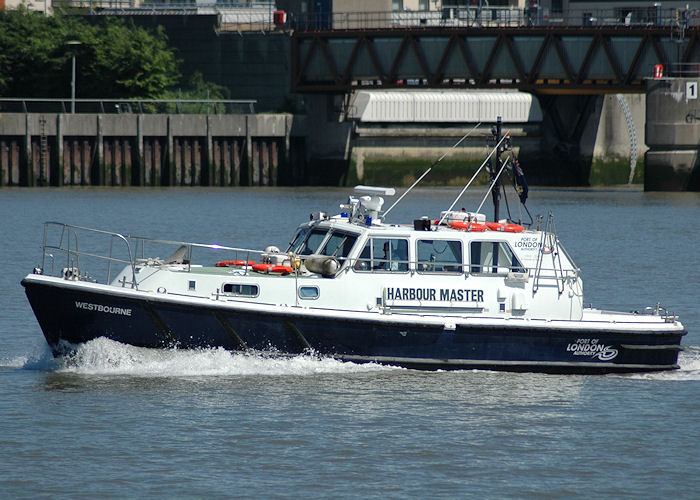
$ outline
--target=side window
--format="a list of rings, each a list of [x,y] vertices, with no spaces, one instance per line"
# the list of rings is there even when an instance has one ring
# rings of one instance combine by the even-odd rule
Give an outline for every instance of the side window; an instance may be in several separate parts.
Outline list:
[[[401,272],[407,272],[409,267],[408,250],[408,242],[406,239],[394,238],[371,238],[367,242],[359,258],[354,267],[357,271],[378,271]]]
[[[227,283],[222,286],[222,293],[228,295],[250,297],[254,297],[258,296],[259,292],[258,285],[246,284],[237,284]]]
[[[462,272],[463,267],[462,252],[462,245],[460,241],[454,240],[419,240],[417,243],[417,260],[419,272]]]
[[[471,273],[504,274],[510,271],[521,272],[525,272],[524,268],[509,246],[506,242],[485,242],[474,241],[471,243],[470,254]]]

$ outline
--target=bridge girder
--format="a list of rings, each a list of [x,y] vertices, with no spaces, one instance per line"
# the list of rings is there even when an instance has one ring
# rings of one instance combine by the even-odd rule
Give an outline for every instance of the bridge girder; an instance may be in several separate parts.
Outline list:
[[[513,88],[537,93],[560,94],[598,94],[628,92],[644,92],[644,78],[652,77],[653,65],[700,64],[700,28],[676,29],[661,27],[596,26],[564,28],[540,27],[499,28],[472,28],[297,31],[292,35],[292,91],[302,93],[343,93],[362,88],[382,89],[403,88],[466,88],[470,89]]]

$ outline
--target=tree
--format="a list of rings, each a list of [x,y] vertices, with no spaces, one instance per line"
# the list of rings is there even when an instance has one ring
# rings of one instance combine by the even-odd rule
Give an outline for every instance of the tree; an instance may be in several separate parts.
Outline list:
[[[158,98],[163,96],[167,88],[177,84],[180,76],[174,51],[167,46],[167,38],[162,28],[153,32],[126,24],[122,20],[104,17],[98,24],[90,25],[79,18],[60,15],[48,17],[21,7],[16,10],[0,11],[0,95],[8,97],[67,97],[70,93],[72,53],[67,41],[81,41],[80,45],[72,46],[76,53],[78,97],[131,98]]]
[[[162,97],[167,88],[177,84],[180,76],[177,67],[178,63],[172,50],[167,47],[167,38],[163,29],[159,26],[155,33],[151,33],[144,29],[132,26],[127,27],[121,20],[108,18],[103,25],[94,27],[94,42],[88,42],[85,48],[89,53],[84,55],[86,75],[90,83],[85,87],[85,96],[90,97],[153,98]]]
[[[209,81],[204,80],[202,73],[197,71],[191,77],[186,87],[168,91],[164,94],[164,98],[171,99],[198,100],[211,100],[230,99],[230,92],[228,88]],[[216,112],[221,108],[226,109],[223,104],[214,104],[213,106],[209,103],[190,103],[176,106],[172,103],[157,107],[162,112],[172,113],[177,112],[189,113]]]

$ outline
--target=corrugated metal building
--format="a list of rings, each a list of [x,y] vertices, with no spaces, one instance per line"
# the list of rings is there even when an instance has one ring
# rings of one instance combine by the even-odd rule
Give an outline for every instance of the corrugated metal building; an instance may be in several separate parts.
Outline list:
[[[409,90],[377,91],[362,90],[355,93],[348,111],[348,117],[363,123],[482,123],[495,121],[496,117],[501,116],[504,123],[530,123],[542,121],[542,112],[538,101],[531,94],[515,91],[431,91]]]

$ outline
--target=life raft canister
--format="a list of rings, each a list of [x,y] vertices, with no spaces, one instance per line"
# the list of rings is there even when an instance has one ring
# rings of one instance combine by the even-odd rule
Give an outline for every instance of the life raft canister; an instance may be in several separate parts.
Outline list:
[[[451,228],[473,232],[481,232],[486,231],[487,227],[486,225],[474,222],[451,221],[449,224]]]
[[[252,265],[252,269],[257,272],[269,274],[276,274],[285,275],[289,274],[293,271],[292,267],[280,265],[276,265],[268,263],[261,263]]]
[[[224,261],[216,262],[215,267],[235,267],[252,266],[256,263],[254,261],[234,260],[228,260]]]

